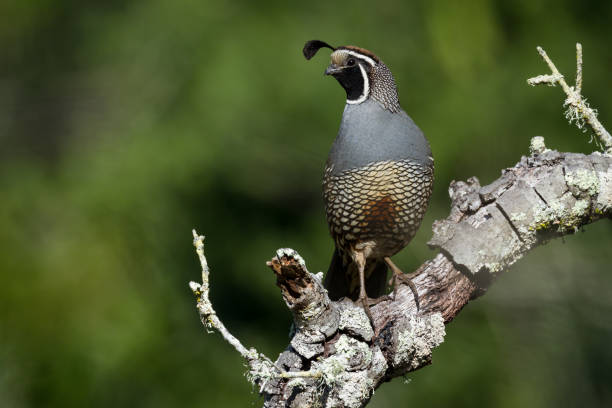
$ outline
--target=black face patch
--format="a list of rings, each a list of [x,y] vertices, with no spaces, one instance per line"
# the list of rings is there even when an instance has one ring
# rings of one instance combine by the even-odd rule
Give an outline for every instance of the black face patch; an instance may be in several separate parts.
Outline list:
[[[349,60],[347,60],[347,64],[340,72],[333,74],[333,75],[345,90],[349,101],[358,100],[363,95],[366,84],[365,85],[365,80],[360,68],[360,64],[364,64],[356,59],[353,65],[348,64]]]

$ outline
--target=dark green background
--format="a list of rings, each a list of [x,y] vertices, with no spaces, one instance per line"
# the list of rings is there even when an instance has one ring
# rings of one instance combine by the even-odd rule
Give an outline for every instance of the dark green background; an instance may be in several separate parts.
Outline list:
[[[207,253],[212,272],[212,299],[223,321],[245,343],[275,358],[288,342],[289,315],[265,263],[279,246],[299,249],[311,271],[325,270],[332,251],[320,198],[322,169],[344,106],[344,93],[335,81],[322,75],[328,61],[328,49],[307,63],[300,53],[305,40],[318,38],[336,45],[355,44],[375,51],[395,73],[403,106],[429,137],[436,160],[436,186],[432,204],[417,239],[395,259],[408,272],[435,254],[425,246],[434,219],[447,216],[449,181],[477,175],[485,185],[527,153],[530,137],[543,134],[549,148],[590,153],[597,146],[564,119],[560,88],[529,88],[525,79],[549,71],[534,49],[542,44],[573,84],[576,40],[584,45],[584,91],[606,125],[612,126],[611,68],[612,2],[575,1],[368,2],[362,1],[288,2],[112,1],[7,0],[0,4],[0,405],[4,407],[258,407],[262,402],[245,379],[243,361],[217,334],[207,335],[199,322],[187,281],[199,279],[199,267],[192,247],[191,227],[207,236]],[[605,221],[534,251],[498,280],[486,296],[468,305],[448,328],[445,342],[434,353],[434,365],[409,375],[408,385],[399,378],[376,391],[371,406],[472,407],[595,407],[612,406],[612,224]]]

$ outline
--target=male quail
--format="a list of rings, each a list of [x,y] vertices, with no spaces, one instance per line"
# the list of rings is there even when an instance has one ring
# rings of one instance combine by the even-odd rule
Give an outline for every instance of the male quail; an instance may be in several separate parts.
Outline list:
[[[384,63],[370,51],[354,46],[333,47],[321,41],[313,40],[305,44],[303,52],[306,59],[311,59],[322,46],[332,49],[331,62],[324,74],[335,77],[347,93],[347,98],[338,134],[333,144],[326,164],[323,182],[323,192],[327,221],[336,246],[324,283],[330,297],[335,300],[345,296],[362,302],[371,320],[368,295],[374,299],[384,294],[386,286],[387,265],[393,272],[393,279],[396,284],[398,279],[406,280],[413,291],[418,308],[418,296],[413,284],[392,262],[389,258],[406,246],[415,235],[427,208],[433,185],[433,159],[428,142],[421,131],[401,108],[393,75]]]

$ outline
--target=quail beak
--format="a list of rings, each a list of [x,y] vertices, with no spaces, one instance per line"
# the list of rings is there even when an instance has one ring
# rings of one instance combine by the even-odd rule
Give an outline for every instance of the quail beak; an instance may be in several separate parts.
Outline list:
[[[341,72],[342,69],[336,65],[334,64],[330,64],[327,68],[324,73],[324,75],[333,75],[338,73]]]

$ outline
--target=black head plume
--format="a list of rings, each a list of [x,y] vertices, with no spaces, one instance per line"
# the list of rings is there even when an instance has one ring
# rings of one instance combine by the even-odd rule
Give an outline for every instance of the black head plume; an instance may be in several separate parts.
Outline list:
[[[306,59],[309,60],[317,53],[319,49],[324,47],[329,48],[332,50],[336,50],[337,49],[324,42],[319,40],[311,40],[306,43],[303,49],[303,53]]]

